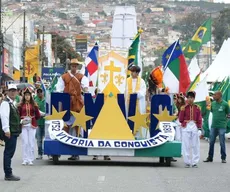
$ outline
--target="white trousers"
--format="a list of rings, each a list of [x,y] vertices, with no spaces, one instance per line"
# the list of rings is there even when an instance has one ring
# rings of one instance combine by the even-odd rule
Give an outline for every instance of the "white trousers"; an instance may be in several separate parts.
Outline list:
[[[178,141],[182,141],[182,129],[181,124],[178,119],[176,122],[177,125],[175,131],[175,140]]]
[[[200,158],[200,142],[199,133],[196,125],[195,122],[193,122],[191,121],[187,123],[186,128],[182,128],[182,151],[184,162],[185,164],[194,165],[198,163]],[[190,157],[190,148],[192,152],[192,157]]]
[[[23,126],[22,129],[22,147],[23,157],[23,161],[27,162],[31,162],[34,161],[34,153],[35,143],[35,139],[36,129],[35,129],[30,126]]]

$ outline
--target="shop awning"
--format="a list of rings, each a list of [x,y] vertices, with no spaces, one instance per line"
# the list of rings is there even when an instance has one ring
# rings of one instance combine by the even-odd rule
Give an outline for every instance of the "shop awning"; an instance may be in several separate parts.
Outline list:
[[[2,80],[7,81],[14,81],[14,79],[5,73],[2,73]]]

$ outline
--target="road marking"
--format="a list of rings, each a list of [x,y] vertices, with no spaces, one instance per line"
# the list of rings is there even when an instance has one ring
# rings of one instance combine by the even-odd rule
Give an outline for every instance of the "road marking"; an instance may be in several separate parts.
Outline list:
[[[98,176],[97,182],[98,181],[100,183],[104,182],[105,180],[105,176]]]

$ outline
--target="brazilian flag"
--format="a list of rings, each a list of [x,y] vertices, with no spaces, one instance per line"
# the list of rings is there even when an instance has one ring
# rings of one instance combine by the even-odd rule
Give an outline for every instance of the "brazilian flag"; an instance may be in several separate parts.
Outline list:
[[[134,40],[130,47],[129,46],[128,59],[128,69],[129,69],[134,65],[138,66],[138,56],[139,46],[140,40],[140,36],[143,31],[140,29],[139,28],[138,32],[134,38]]]
[[[198,29],[192,38],[183,49],[184,54],[186,58],[192,59],[199,51],[202,44],[206,44],[207,42],[211,41],[211,25],[212,21],[211,18],[207,20],[198,28]]]

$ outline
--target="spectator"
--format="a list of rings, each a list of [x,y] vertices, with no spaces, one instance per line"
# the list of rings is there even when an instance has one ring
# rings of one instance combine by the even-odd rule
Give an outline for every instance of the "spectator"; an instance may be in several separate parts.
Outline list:
[[[229,107],[227,102],[222,99],[222,93],[219,91],[213,95],[213,97],[215,101],[211,103],[212,122],[210,133],[209,151],[207,159],[203,162],[213,162],[214,151],[214,147],[216,139],[216,138],[219,134],[219,138],[221,150],[221,155],[222,163],[226,163],[226,153],[225,140],[225,136],[227,125],[227,117],[229,113]]]
[[[38,157],[35,159],[40,160],[43,158],[43,139],[45,135],[45,119],[43,117],[38,120],[37,121],[38,127],[36,131],[36,135],[38,150]],[[36,102],[41,113],[45,114],[46,108],[45,110],[46,104],[46,102],[44,96],[43,91],[40,87],[38,90],[37,88],[37,96],[35,98],[35,102]]]
[[[20,121],[20,117],[17,109],[14,105],[14,101],[17,93],[17,89],[16,85],[10,84],[8,86],[8,90],[9,90],[8,94],[4,101],[1,103],[0,112],[1,121],[2,129],[4,133],[3,138],[4,136],[5,146],[4,155],[3,160],[5,176],[5,180],[10,181],[19,181],[21,177],[14,176],[12,172],[11,163],[13,157],[15,152],[17,143],[17,139],[21,132]]]

